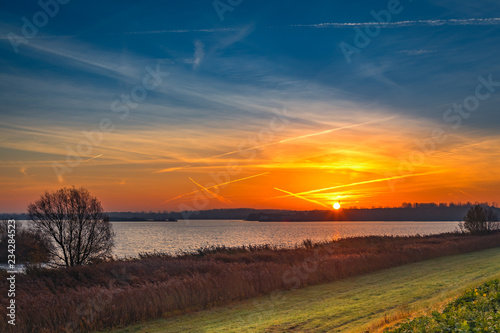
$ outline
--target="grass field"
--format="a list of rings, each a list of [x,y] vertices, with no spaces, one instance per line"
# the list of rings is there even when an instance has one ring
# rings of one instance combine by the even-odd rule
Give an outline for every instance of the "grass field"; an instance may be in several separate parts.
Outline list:
[[[500,278],[500,248],[496,248],[467,254],[444,257],[384,270],[327,284],[309,287],[254,299],[237,303],[233,305],[171,318],[158,320],[113,331],[119,333],[199,332],[363,332],[370,328],[370,332],[392,318],[402,317],[406,313],[421,314],[423,310],[444,303],[457,296],[468,288],[494,278]]]

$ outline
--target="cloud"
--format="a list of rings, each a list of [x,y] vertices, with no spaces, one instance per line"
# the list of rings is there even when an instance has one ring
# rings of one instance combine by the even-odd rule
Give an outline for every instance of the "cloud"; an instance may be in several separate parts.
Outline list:
[[[361,64],[356,71],[359,76],[363,78],[370,78],[375,80],[383,84],[397,89],[398,91],[403,92],[404,90],[403,86],[400,85],[394,81],[387,77],[386,73],[389,69],[389,66],[386,64],[382,65],[378,65],[369,63]]]
[[[58,41],[40,40],[35,43],[29,43],[22,46],[31,49],[30,56],[36,59],[44,60],[48,62],[56,62],[59,66],[64,65],[107,77],[119,80],[136,80],[142,76],[143,69],[134,66],[134,62],[141,60],[146,63],[147,58],[139,59],[137,56],[109,51],[94,48],[92,45],[83,43],[80,41]]]
[[[416,49],[414,50],[403,50],[398,53],[400,53],[408,55],[416,56],[425,54],[437,52],[434,50],[420,49]]]
[[[205,56],[204,45],[201,41],[197,40],[195,42],[195,51],[193,65],[193,70],[195,70],[199,67]]]

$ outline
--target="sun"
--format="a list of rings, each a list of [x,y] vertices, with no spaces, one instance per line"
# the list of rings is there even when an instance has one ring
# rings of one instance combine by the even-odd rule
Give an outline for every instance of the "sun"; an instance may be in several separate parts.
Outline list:
[[[340,209],[340,207],[341,207],[339,202],[337,202],[333,204],[333,208],[336,210]]]

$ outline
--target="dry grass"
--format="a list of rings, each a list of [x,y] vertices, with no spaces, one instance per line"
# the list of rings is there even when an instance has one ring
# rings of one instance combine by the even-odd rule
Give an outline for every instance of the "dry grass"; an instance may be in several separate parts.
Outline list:
[[[55,270],[41,269],[31,269],[28,274],[17,276],[17,319],[16,332],[67,332],[100,330],[127,325],[156,318],[173,316],[270,293],[275,290],[286,290],[327,282],[391,267],[441,256],[458,254],[500,246],[500,233],[487,236],[468,236],[453,234],[419,237],[370,237],[352,238],[314,244],[308,241],[294,249],[278,248],[270,245],[238,248],[208,247],[191,254],[185,253],[175,257],[160,253],[144,254],[138,259],[104,262],[90,266]],[[13,332],[12,327],[5,322],[5,314],[0,315],[0,331]],[[0,288],[6,290],[6,279],[1,275]],[[2,309],[6,309],[6,298],[0,301]]]

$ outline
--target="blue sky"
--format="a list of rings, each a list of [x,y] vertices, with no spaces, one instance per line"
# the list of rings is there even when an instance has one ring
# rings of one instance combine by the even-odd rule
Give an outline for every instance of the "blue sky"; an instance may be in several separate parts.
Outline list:
[[[356,30],[374,22],[371,12],[385,10],[391,1],[243,1],[235,6],[225,11],[222,20],[212,1],[83,1],[73,1],[58,5],[58,12],[39,28],[37,34],[13,50],[11,33],[22,36],[23,16],[30,21],[41,9],[36,1],[4,3],[0,15],[0,91],[2,183],[13,191],[6,194],[7,203],[1,209],[21,209],[27,199],[35,198],[41,189],[70,184],[95,184],[99,177],[121,184],[136,169],[149,174],[159,169],[176,167],[199,159],[235,150],[234,144],[257,132],[273,115],[273,110],[287,108],[291,125],[281,138],[387,117],[396,119],[384,129],[397,128],[410,151],[414,137],[425,136],[428,128],[451,125],[443,121],[443,113],[455,103],[474,93],[480,75],[500,82],[500,3],[496,1],[416,1],[402,0],[399,4],[400,12],[391,15],[391,20],[380,27],[380,33],[347,62],[339,44],[355,45]],[[498,109],[500,94],[492,94],[471,117],[464,120],[456,139],[447,141],[444,150],[451,150],[465,144],[496,141],[500,116]],[[103,118],[111,118],[116,129],[85,158],[103,155],[92,162],[99,172],[83,166],[62,177],[56,177],[51,170],[52,162],[64,160],[68,150],[82,139],[81,131],[94,129]],[[124,121],[110,110],[110,103],[143,82],[147,66],[169,73],[156,90],[150,91]],[[162,208],[157,201],[150,208]],[[96,184],[95,191],[104,191]]]

